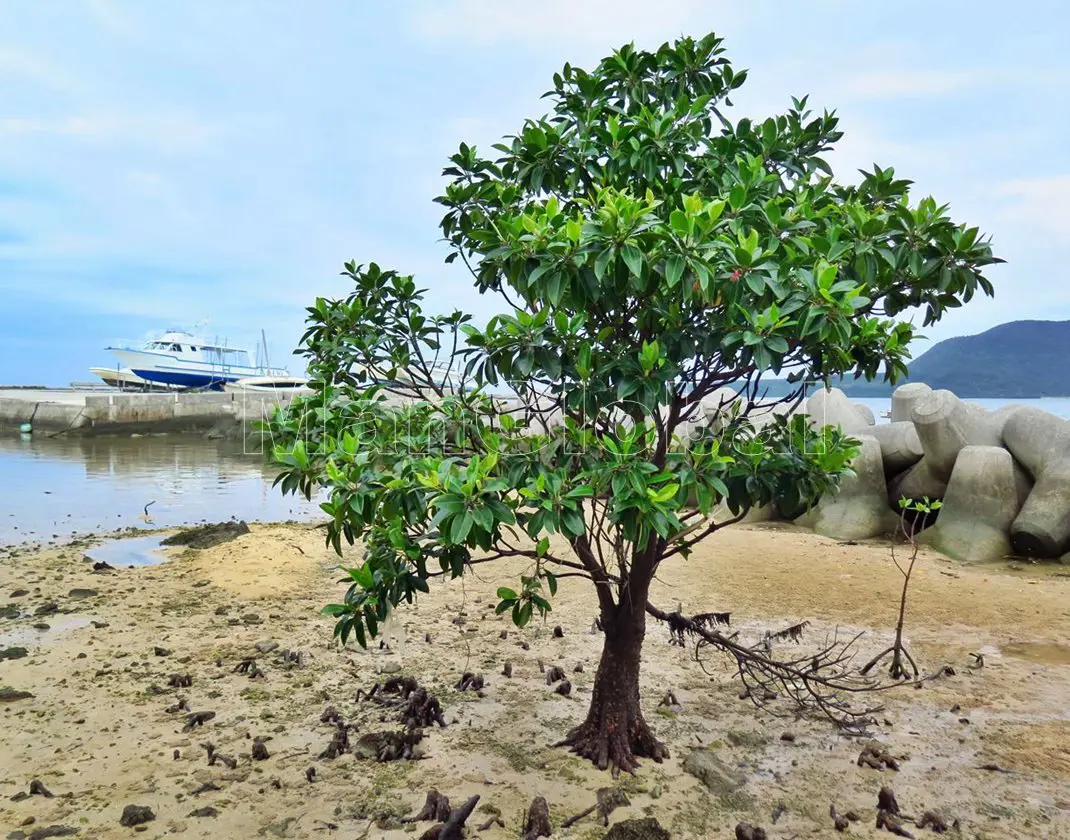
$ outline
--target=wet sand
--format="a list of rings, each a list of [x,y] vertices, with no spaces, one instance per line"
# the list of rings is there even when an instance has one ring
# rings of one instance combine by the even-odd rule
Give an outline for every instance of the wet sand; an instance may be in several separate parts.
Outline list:
[[[81,546],[0,552],[0,610],[18,604],[19,617],[0,618],[0,649],[22,645],[29,655],[0,662],[0,685],[34,696],[0,703],[0,827],[9,832],[68,825],[86,838],[134,836],[118,823],[125,805],[148,805],[156,815],[139,837],[418,837],[429,824],[403,825],[433,786],[458,803],[478,792],[482,809],[469,822],[471,836],[515,839],[532,796],[547,797],[553,826],[594,803],[594,791],[609,784],[624,787],[632,804],[613,813],[611,822],[652,814],[677,838],[730,838],[738,820],[764,825],[771,838],[834,837],[829,805],[862,815],[849,836],[889,837],[873,828],[877,790],[889,783],[908,815],[936,809],[967,838],[1070,838],[1070,568],[1032,566],[968,568],[924,552],[915,575],[907,622],[908,645],[927,675],[949,664],[956,674],[888,692],[876,735],[902,761],[899,773],[857,767],[861,745],[820,720],[798,720],[776,702],[760,713],[744,700],[727,662],[710,657],[700,669],[691,650],[668,645],[668,630],[651,622],[644,655],[643,710],[673,757],[619,780],[551,745],[584,716],[602,638],[589,632],[596,611],[591,588],[581,581],[563,580],[548,625],[519,631],[493,612],[497,586],[514,584],[524,565],[481,566],[462,582],[436,583],[416,607],[401,608],[385,630],[389,649],[339,651],[330,646],[332,621],[317,610],[342,594],[338,562],[314,526],[255,526],[252,533],[207,551],[170,549],[167,563],[94,575]],[[811,621],[800,647],[785,642],[780,653],[813,649],[830,634],[861,632],[858,664],[891,642],[901,580],[883,543],[844,545],[787,526],[753,525],[727,529],[686,560],[665,565],[651,597],[665,609],[732,612],[733,627],[752,640],[802,620]],[[432,731],[422,744],[424,760],[378,764],[347,756],[318,760],[333,731],[319,716],[331,704],[362,733],[392,727],[379,706],[356,700],[356,691],[396,673],[414,676],[440,697],[449,726]],[[707,747],[746,781],[739,790],[712,792],[682,770],[683,761],[695,746]],[[546,686],[538,662],[562,667],[575,688],[567,699]],[[184,696],[192,711],[214,711],[215,718],[187,734],[184,714],[166,711]],[[606,831],[593,814],[555,837],[600,838]],[[485,697],[452,688],[465,670],[486,675]],[[210,742],[238,766],[208,765],[202,743]],[[37,778],[55,795],[11,801]],[[682,703],[678,714],[656,706],[668,687]],[[236,664],[254,656],[264,678],[234,672]],[[282,649],[303,651],[304,667],[286,667]],[[251,760],[253,737],[263,738],[271,758]],[[494,808],[506,825],[476,834]],[[191,675],[190,688],[168,688],[170,674]],[[506,660],[514,666],[511,680],[499,675]],[[974,652],[984,655],[984,668],[972,668]],[[553,625],[563,625],[564,639],[552,638]],[[988,763],[1012,772],[982,771]],[[256,643],[279,645],[265,654]],[[215,816],[191,816],[208,807]]]

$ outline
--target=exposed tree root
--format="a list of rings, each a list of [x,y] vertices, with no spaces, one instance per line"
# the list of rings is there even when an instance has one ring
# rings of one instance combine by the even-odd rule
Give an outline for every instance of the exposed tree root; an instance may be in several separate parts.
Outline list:
[[[638,710],[630,729],[606,720],[593,710],[584,723],[570,731],[566,738],[554,746],[566,746],[575,754],[591,761],[601,770],[611,769],[615,778],[621,771],[631,773],[639,767],[639,758],[649,758],[659,763],[669,756],[669,751],[654,735]]]
[[[264,672],[259,668],[254,659],[247,658],[240,661],[237,666],[233,669],[233,672],[247,675],[250,679],[265,678]]]
[[[553,833],[549,818],[548,804],[545,798],[540,796],[533,799],[527,813],[523,833],[523,840],[536,840],[541,837],[550,837]]]
[[[876,743],[870,743],[864,747],[857,760],[857,766],[862,767],[867,767],[878,770],[889,769],[896,771],[900,769],[899,759],[892,755],[882,746]]]
[[[203,726],[204,723],[213,719],[216,717],[216,713],[212,711],[204,711],[189,714],[187,718],[187,722],[183,729],[183,732],[189,732],[198,726]]]
[[[470,672],[465,672],[454,688],[459,691],[480,691],[484,686],[484,677],[481,675],[477,675]]]
[[[412,677],[400,677],[389,680],[382,686],[376,684],[367,694],[358,690],[357,697],[358,701],[362,696],[383,706],[396,710],[398,721],[408,730],[422,729],[437,724],[441,727],[447,726],[437,697],[432,695]],[[380,696],[385,694],[395,695],[391,698]]]
[[[616,808],[628,806],[630,802],[625,793],[618,788],[607,787],[596,790],[597,802],[588,808],[562,822],[561,829],[567,828],[596,811],[603,822],[604,827],[609,825],[609,817]]]
[[[545,679],[546,685],[551,685],[556,682],[565,679],[565,674],[562,668],[558,666],[553,666],[547,670]]]
[[[421,835],[420,840],[463,840],[463,825],[475,808],[480,798],[478,794],[469,799],[462,805],[452,810],[449,816],[442,824],[434,826]]]
[[[415,747],[423,739],[423,731],[418,728],[401,733],[395,732],[375,732],[362,735],[355,744],[353,751],[358,757],[383,762],[397,760],[413,760]]]
[[[445,822],[449,817],[451,810],[448,797],[433,789],[427,793],[424,805],[416,815],[405,820],[405,822],[419,822],[424,821]]]
[[[348,727],[339,717],[336,722],[336,728],[331,740],[327,746],[318,756],[319,759],[333,759],[349,751],[349,746]]]

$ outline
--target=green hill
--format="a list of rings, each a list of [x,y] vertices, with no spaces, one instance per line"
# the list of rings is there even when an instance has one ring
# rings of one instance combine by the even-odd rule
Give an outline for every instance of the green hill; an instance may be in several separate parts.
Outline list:
[[[1070,321],[1016,321],[1000,325],[978,335],[957,337],[939,342],[909,364],[909,381],[926,383],[935,389],[947,389],[964,398],[1029,398],[1070,396]],[[840,385],[851,396],[887,396],[892,390],[886,383],[847,381]]]

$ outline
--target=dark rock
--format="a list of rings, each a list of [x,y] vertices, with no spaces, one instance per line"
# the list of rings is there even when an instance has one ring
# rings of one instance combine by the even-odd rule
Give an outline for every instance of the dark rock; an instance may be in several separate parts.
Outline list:
[[[9,702],[13,702],[25,699],[30,699],[34,697],[32,693],[25,691],[18,690],[7,687],[0,687],[0,703]]]
[[[250,533],[250,529],[244,521],[238,522],[224,522],[206,525],[184,530],[162,540],[162,545],[173,546],[184,546],[196,549],[204,549],[213,547]]]
[[[187,815],[191,817],[205,818],[209,817],[216,817],[219,813],[217,809],[211,806],[206,806],[192,811]]]
[[[172,654],[171,650],[160,646],[156,646],[153,650],[155,655],[159,657],[166,657]]]
[[[271,757],[264,743],[258,738],[254,740],[251,751],[251,756],[253,760],[262,761]]]
[[[12,591],[9,596],[11,598],[16,598],[23,597],[29,594],[29,590],[23,588],[19,588]]]
[[[20,611],[17,605],[13,604],[10,604],[0,607],[0,618],[9,619],[17,619],[20,615]]]
[[[34,616],[41,617],[53,615],[59,612],[59,605],[54,602],[47,602],[34,610]]]
[[[215,611],[215,615],[221,616],[225,615],[230,611],[230,607],[226,605],[222,605],[217,607]]]
[[[241,621],[246,624],[256,624],[263,623],[259,615],[255,613],[248,613],[241,616]]]
[[[47,838],[64,837],[77,835],[80,829],[72,827],[59,825],[54,825],[37,829],[31,832],[26,838],[26,840],[47,840]]]
[[[92,626],[97,629],[103,629],[109,627],[109,623],[104,621],[95,620],[90,622]]]
[[[105,561],[98,561],[93,563],[92,569],[94,573],[109,573],[115,571],[115,568]]]
[[[263,642],[257,642],[255,645],[256,650],[264,654],[270,653],[279,647],[278,642],[271,642],[265,641]]]
[[[9,647],[0,651],[0,661],[11,660],[23,658],[28,655],[28,650],[23,647],[13,646],[15,647]]]
[[[614,824],[604,836],[602,840],[669,840],[670,836],[669,832],[662,827],[656,818],[648,817],[649,818],[627,820]]]
[[[750,824],[741,822],[736,825],[735,830],[735,834],[736,840],[767,840],[767,834],[763,828],[750,825]]]
[[[99,595],[98,591],[94,589],[84,588],[73,588],[68,592],[68,597],[74,599],[85,599],[95,597]]]
[[[148,806],[126,805],[120,819],[120,824],[125,827],[134,827],[155,820],[156,816]]]

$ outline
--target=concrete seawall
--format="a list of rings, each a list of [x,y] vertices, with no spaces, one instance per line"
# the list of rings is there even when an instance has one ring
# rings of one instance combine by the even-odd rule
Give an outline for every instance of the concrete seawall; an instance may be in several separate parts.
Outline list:
[[[276,406],[288,402],[289,395],[232,393],[181,393],[147,394],[84,392],[65,390],[0,389],[0,434],[17,432],[21,424],[30,423],[36,432],[78,435],[171,432],[201,432],[213,430],[226,435],[238,435],[252,430],[252,424],[270,416]]]

